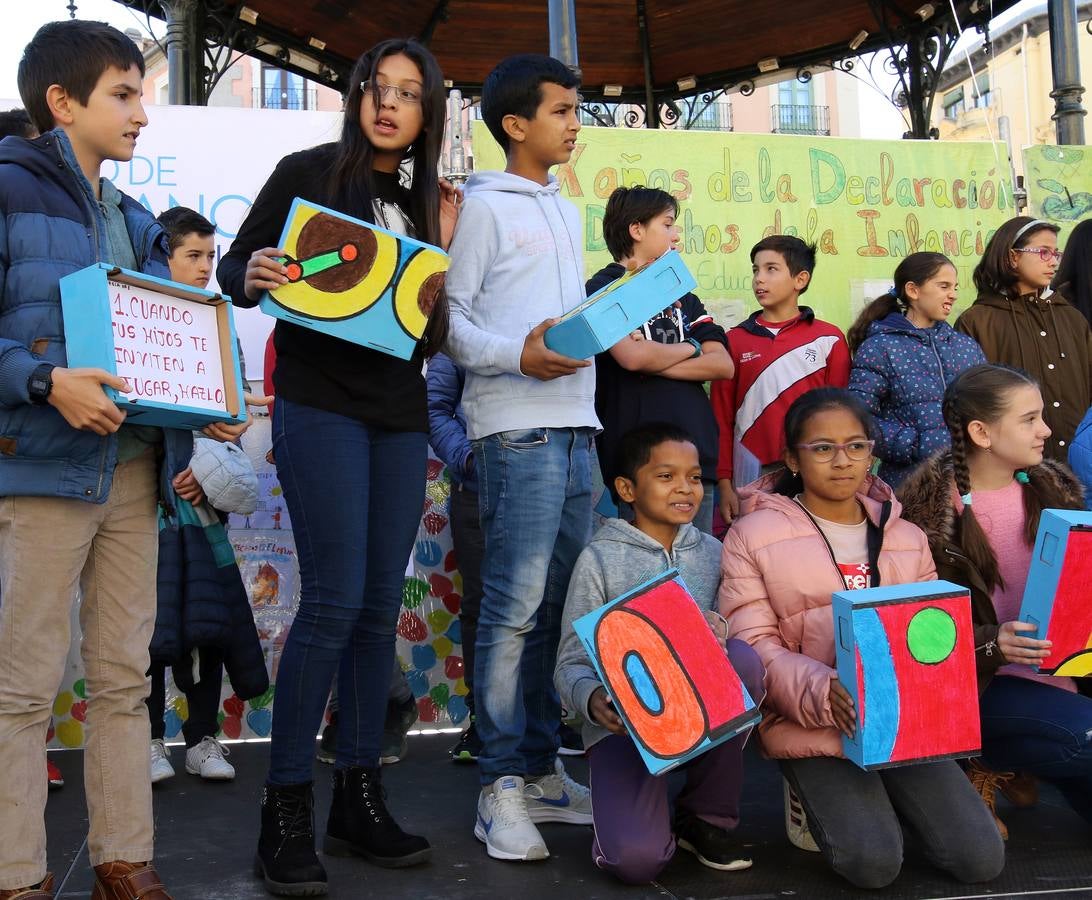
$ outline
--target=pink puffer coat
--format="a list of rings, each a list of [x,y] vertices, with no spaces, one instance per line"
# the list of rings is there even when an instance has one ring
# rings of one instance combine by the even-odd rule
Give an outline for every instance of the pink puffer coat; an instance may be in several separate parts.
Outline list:
[[[770,475],[741,491],[742,516],[730,529],[724,541],[719,607],[729,624],[729,635],[751,643],[766,668],[766,698],[759,733],[765,753],[771,758],[843,757],[840,733],[834,725],[829,699],[829,683],[836,677],[831,594],[844,588],[843,580],[816,525],[791,498],[768,492],[776,476]],[[872,523],[879,524],[884,503],[891,502],[878,564],[882,586],[936,579],[936,572],[925,534],[914,525],[898,517],[902,508],[885,482],[869,476],[857,495]]]

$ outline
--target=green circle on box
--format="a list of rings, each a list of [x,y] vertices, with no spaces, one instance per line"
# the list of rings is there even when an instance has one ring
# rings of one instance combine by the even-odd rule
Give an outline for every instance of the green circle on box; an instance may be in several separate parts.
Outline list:
[[[936,607],[928,607],[921,610],[912,617],[907,630],[907,646],[912,657],[917,661],[924,664],[938,664],[948,658],[955,648],[957,632],[956,624],[952,616],[946,611]]]

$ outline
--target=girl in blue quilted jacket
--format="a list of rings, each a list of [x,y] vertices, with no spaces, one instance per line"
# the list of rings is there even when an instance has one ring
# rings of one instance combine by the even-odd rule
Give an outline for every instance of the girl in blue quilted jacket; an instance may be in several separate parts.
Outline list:
[[[949,446],[950,440],[941,412],[945,389],[963,370],[986,361],[982,350],[972,337],[956,332],[947,321],[957,298],[957,271],[949,259],[941,253],[919,252],[907,256],[895,269],[893,289],[866,306],[846,336],[854,358],[848,387],[864,401],[877,423],[879,434],[875,454],[881,461],[879,476],[894,487],[922,460]]]

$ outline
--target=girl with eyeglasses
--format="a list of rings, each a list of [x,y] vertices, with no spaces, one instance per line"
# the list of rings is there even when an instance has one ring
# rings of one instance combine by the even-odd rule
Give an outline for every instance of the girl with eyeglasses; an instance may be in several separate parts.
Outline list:
[[[443,347],[449,314],[441,290],[424,337],[407,361],[280,320],[275,325],[273,452],[298,548],[301,576],[301,604],[285,646],[278,674],[269,772],[262,799],[262,813],[255,872],[275,895],[326,894],[326,873],[315,852],[312,779],[315,743],[333,678],[337,675],[339,719],[332,802],[322,849],[328,855],[358,855],[380,866],[399,867],[425,862],[431,853],[427,839],[404,832],[387,809],[379,762],[406,560],[411,556],[424,500],[428,429],[423,359]],[[382,42],[361,56],[351,72],[339,140],[284,157],[259,193],[231,249],[218,268],[218,282],[240,307],[255,306],[264,292],[287,282],[284,252],[277,244],[295,196],[428,242],[446,247],[454,228],[458,196],[437,174],[444,129],[445,93],[440,69],[429,51],[411,39]],[[412,163],[412,177],[399,174],[404,163]]]
[[[741,492],[742,515],[725,536],[719,606],[729,625],[729,635],[750,642],[766,667],[766,698],[759,733],[765,754],[779,762],[786,781],[786,828],[791,842],[802,849],[820,850],[833,870],[860,888],[881,888],[896,880],[903,862],[903,826],[915,835],[928,861],[962,882],[986,882],[1001,872],[1004,846],[988,812],[955,761],[946,760],[868,772],[843,757],[841,734],[854,735],[859,715],[836,670],[831,596],[836,591],[931,580],[937,576],[925,534],[900,516],[900,505],[885,482],[870,475],[873,425],[868,411],[854,394],[838,388],[819,388],[801,396],[790,407],[784,421],[784,470],[766,475]]]
[[[986,361],[981,349],[972,338],[954,331],[947,321],[958,295],[958,271],[943,253],[919,252],[908,255],[895,269],[892,290],[868,304],[846,336],[854,356],[848,387],[862,399],[876,420],[878,439],[875,454],[882,460],[879,475],[893,488],[922,460],[948,445],[948,433],[940,411],[946,385],[966,368]]]
[[[951,452],[932,458],[906,480],[899,492],[905,517],[926,531],[940,577],[970,588],[980,697],[982,757],[969,762],[968,775],[992,811],[997,790],[1021,807],[1035,803],[1035,781],[1024,778],[1014,782],[1015,773],[1028,773],[1053,783],[1076,812],[1092,824],[1092,700],[1078,693],[1074,678],[1038,675],[1032,668],[1048,655],[1050,644],[1029,635],[1036,627],[1018,621],[1041,511],[1046,508],[1081,509],[1083,492],[1079,482],[1064,465],[1043,457],[1051,432],[1044,420],[1044,403],[1038,385],[1024,372],[1005,366],[983,365],[965,371],[950,385],[944,399],[944,417],[951,434]],[[999,830],[1007,838],[1007,829],[994,812]]]
[[[989,362],[1020,367],[1040,384],[1045,402],[1044,417],[1052,432],[1045,449],[1046,457],[1065,462],[1075,431],[1092,402],[1092,332],[1084,316],[1063,296],[1048,289],[1058,267],[1057,227],[1051,223],[1021,215],[1003,224],[989,241],[972,277],[979,294],[974,304],[961,315],[954,327],[978,341]]]

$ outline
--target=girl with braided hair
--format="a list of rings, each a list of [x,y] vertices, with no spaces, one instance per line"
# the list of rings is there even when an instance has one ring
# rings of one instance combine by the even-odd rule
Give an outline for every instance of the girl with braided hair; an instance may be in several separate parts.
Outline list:
[[[928,459],[899,489],[904,516],[927,534],[939,577],[970,588],[979,682],[983,756],[971,762],[967,773],[991,809],[1003,838],[1008,831],[995,813],[995,791],[1010,786],[1015,772],[1027,772],[1056,785],[1076,812],[1092,823],[1092,699],[1079,694],[1073,678],[1040,675],[1032,668],[1048,654],[1050,643],[1028,636],[1035,627],[1017,620],[1042,509],[1083,507],[1082,485],[1064,465],[1044,457],[1044,447],[1052,432],[1043,419],[1043,400],[1038,384],[1023,371],[1005,366],[980,364],[960,374],[947,389],[942,410],[951,436],[951,450]]]

